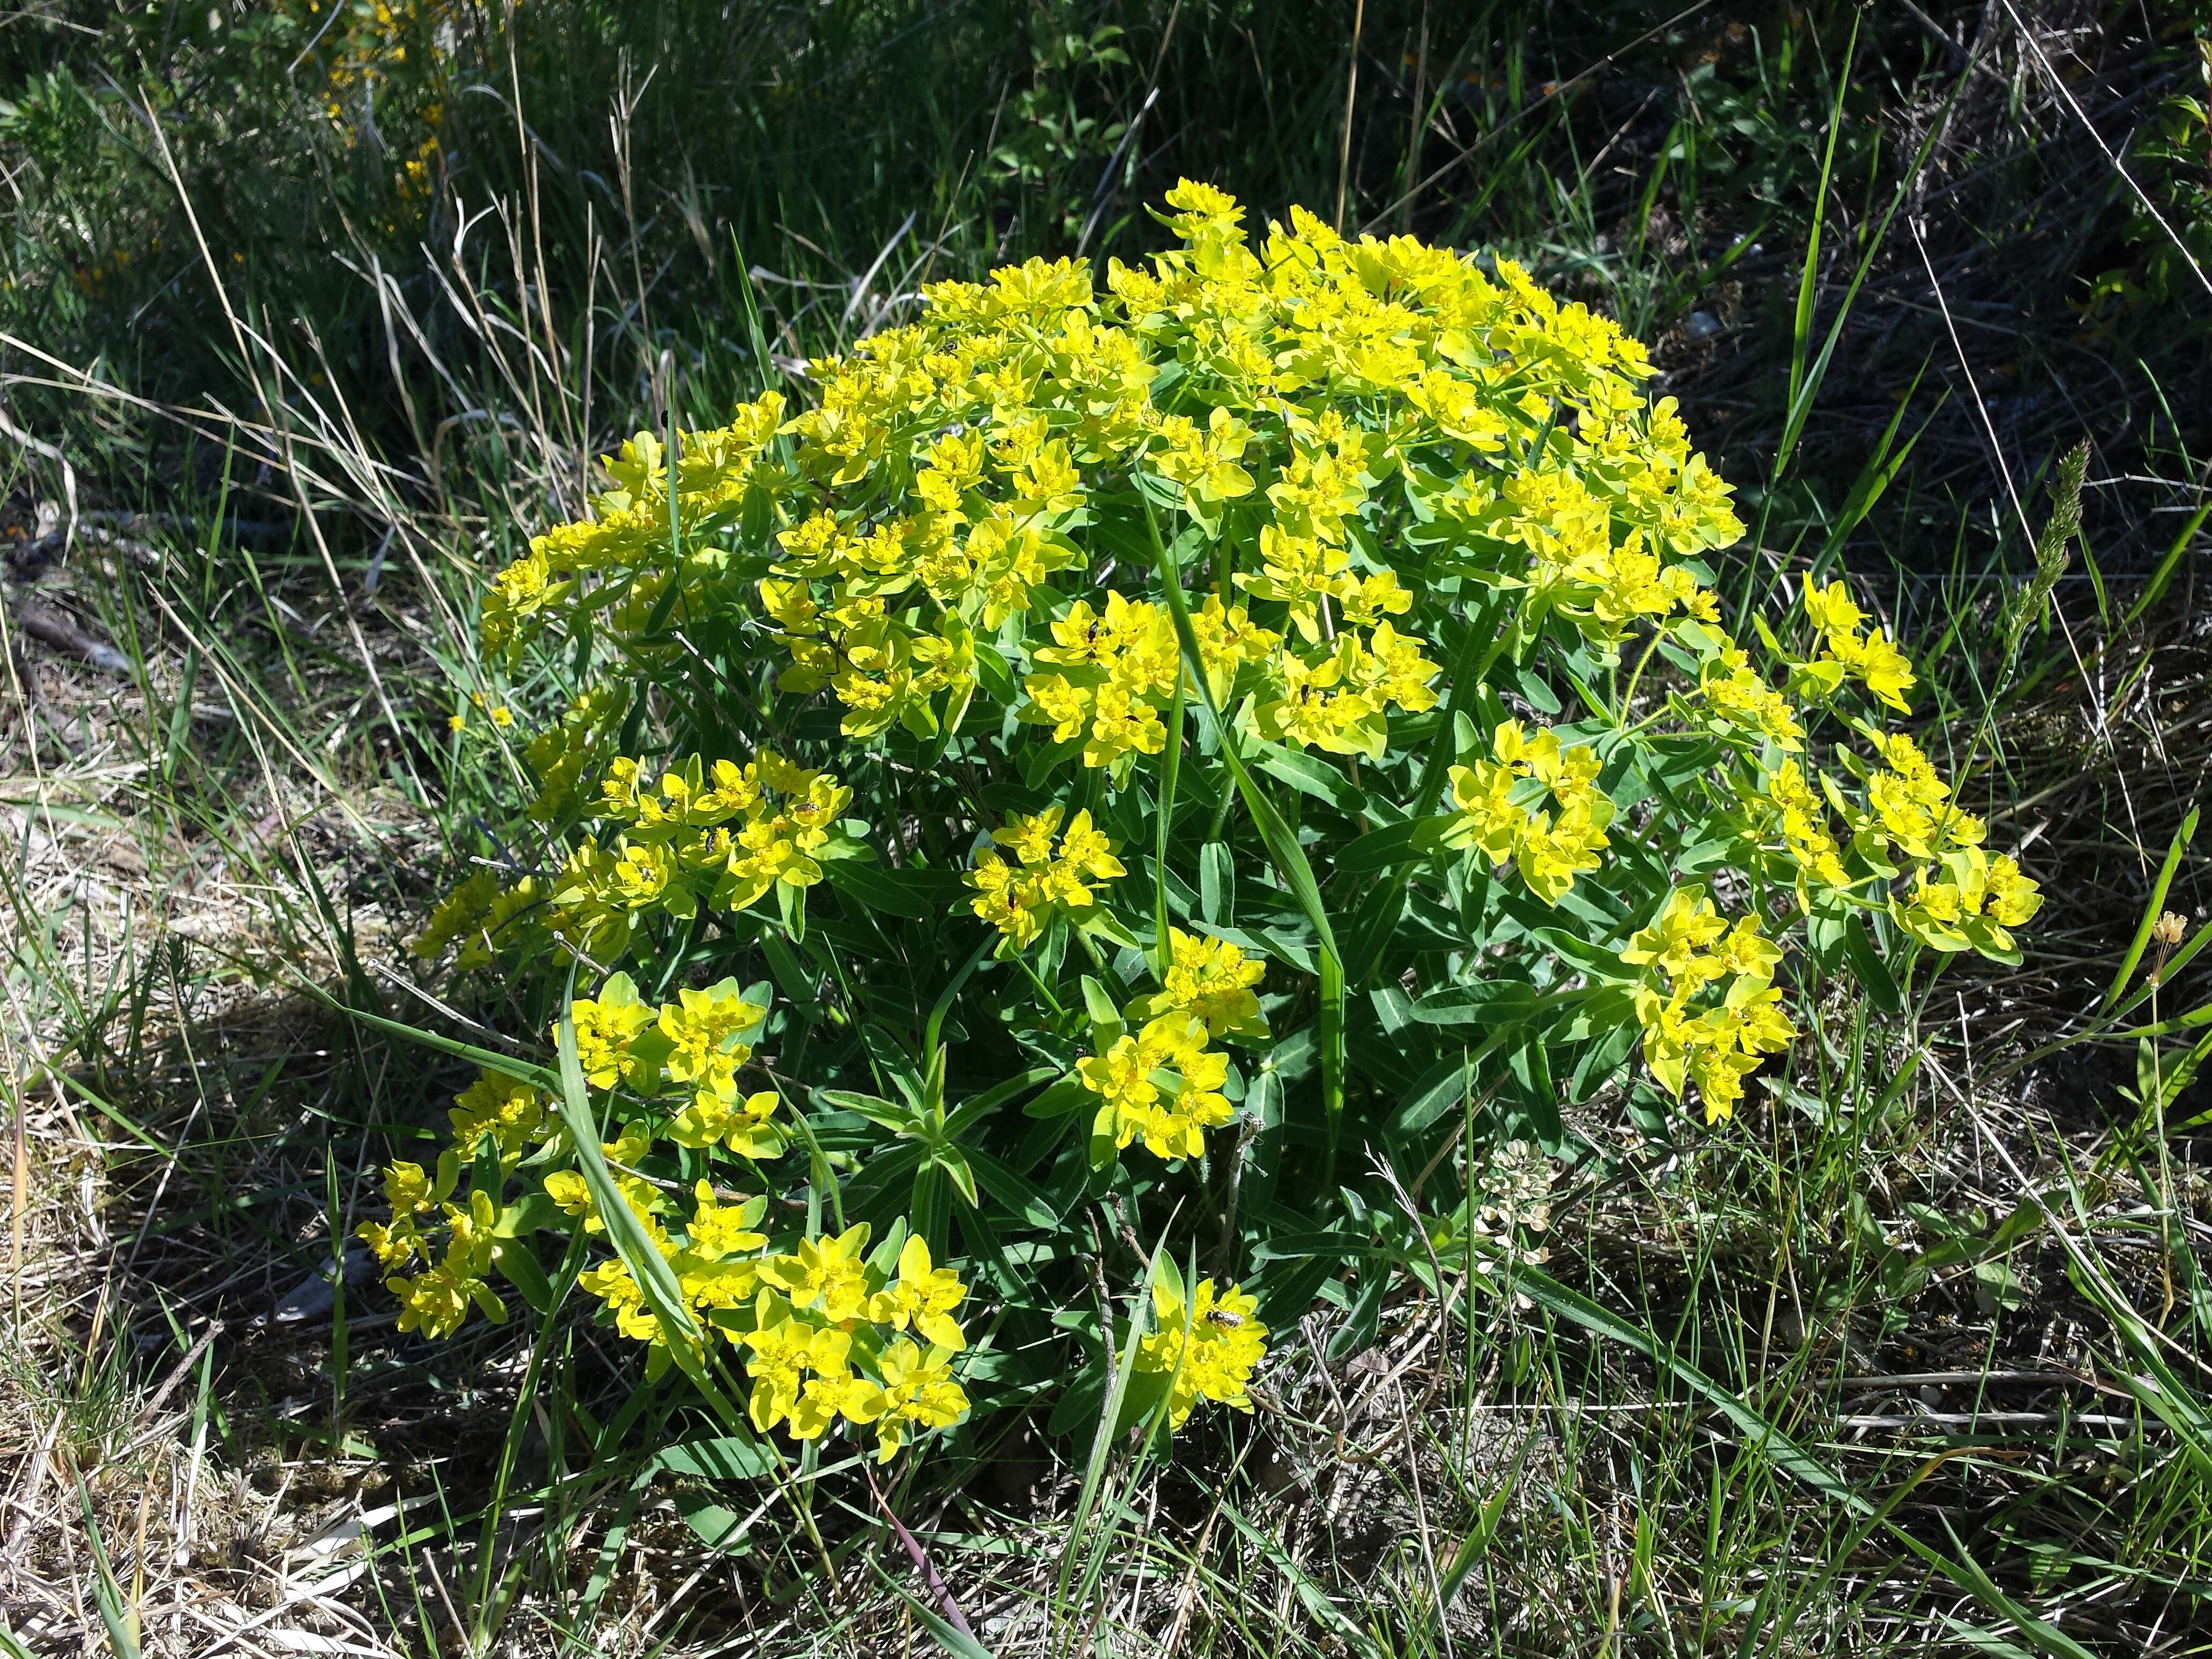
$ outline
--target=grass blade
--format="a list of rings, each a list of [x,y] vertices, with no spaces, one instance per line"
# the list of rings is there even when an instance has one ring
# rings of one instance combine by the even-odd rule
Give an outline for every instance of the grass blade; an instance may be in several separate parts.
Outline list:
[[[2146,950],[2185,853],[2193,836],[2199,819],[2199,809],[2191,807],[2170,845],[2130,947],[2122,960],[2110,988],[2100,1005],[2100,1012],[2109,1010],[2124,992]]]

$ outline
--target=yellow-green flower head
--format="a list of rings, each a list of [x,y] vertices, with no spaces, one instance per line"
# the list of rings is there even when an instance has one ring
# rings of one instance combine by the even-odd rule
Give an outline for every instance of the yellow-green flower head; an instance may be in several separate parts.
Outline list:
[[[1256,1317],[1256,1299],[1233,1284],[1218,1296],[1213,1279],[1202,1279],[1188,1299],[1163,1282],[1153,1286],[1154,1330],[1140,1340],[1138,1370],[1170,1375],[1170,1417],[1171,1426],[1180,1428],[1200,1401],[1213,1401],[1248,1413],[1253,1408],[1246,1390],[1252,1372],[1266,1354],[1267,1331]]]
[[[1111,840],[1095,828],[1088,809],[1077,812],[1062,837],[1058,835],[1065,808],[1056,805],[1035,814],[1013,814],[991,839],[1012,854],[1018,866],[1010,865],[994,851],[985,851],[965,879],[978,890],[969,905],[975,915],[997,927],[1005,942],[1001,949],[1024,950],[1039,937],[1054,915],[1087,912],[1097,903],[1096,886],[1126,874]]]
[[[617,974],[605,981],[596,999],[578,999],[570,1003],[569,1014],[574,1025],[579,1061],[586,1082],[594,1089],[611,1090],[631,1071],[630,1048],[635,1038],[656,1021],[657,1009],[639,1000],[628,975]]]
[[[1263,981],[1265,963],[1248,958],[1236,944],[1170,927],[1170,956],[1160,994],[1139,1000],[1131,1010],[1137,1018],[1146,1018],[1181,1012],[1201,1020],[1208,1039],[1226,1036],[1263,1038],[1268,1030],[1253,988]]]
[[[1701,885],[1674,888],[1653,921],[1637,932],[1620,955],[1624,963],[1653,966],[1670,981],[1692,977],[1698,954],[1707,951],[1727,933],[1728,923],[1717,910]]]
[[[1222,1090],[1227,1077],[1227,1057],[1206,1048],[1206,1024],[1194,1014],[1178,1009],[1150,1019],[1137,1035],[1121,1034],[1104,1054],[1079,1060],[1076,1073],[1085,1087],[1102,1098],[1094,1122],[1094,1133],[1110,1139],[1118,1151],[1141,1139],[1146,1151],[1163,1159],[1197,1158],[1205,1153],[1204,1129],[1228,1123],[1235,1114]]]
[[[696,1184],[696,1208],[687,1228],[687,1249],[709,1261],[757,1250],[768,1243],[766,1236],[753,1230],[765,1207],[763,1200],[734,1206],[719,1204],[711,1183],[702,1178]]]
[[[1454,802],[1459,810],[1443,832],[1446,845],[1474,847],[1497,865],[1513,861],[1528,888],[1548,904],[1555,905],[1570,891],[1578,876],[1601,869],[1614,806],[1595,782],[1601,768],[1595,750],[1586,744],[1564,748],[1557,734],[1547,728],[1531,735],[1520,721],[1508,719],[1493,729],[1492,759],[1449,769]],[[1541,784],[1558,811],[1537,809],[1521,799],[1523,779]]]
[[[761,1278],[787,1292],[794,1309],[819,1311],[820,1316],[834,1322],[858,1317],[867,1300],[866,1270],[861,1257],[871,1229],[863,1222],[833,1237],[826,1236],[801,1241],[795,1254],[769,1257],[761,1267]]]
[[[658,1017],[658,1027],[672,1047],[665,1063],[669,1076],[678,1082],[696,1084],[702,1091],[720,1094],[733,1092],[735,1072],[750,1058],[751,1049],[738,1036],[759,1024],[767,1011],[744,1000],[731,980],[705,990],[680,989],[677,1004],[661,1006]]]
[[[764,1433],[788,1419],[794,1438],[818,1438],[834,1422],[854,1382],[849,1369],[851,1335],[845,1330],[816,1322],[770,1291],[763,1290],[756,1304],[756,1326],[738,1339],[750,1352],[745,1368],[753,1381],[748,1413],[756,1428]]]
[[[925,1350],[902,1335],[885,1346],[877,1361],[882,1385],[872,1390],[856,1390],[846,1406],[847,1415],[856,1422],[873,1422],[878,1432],[878,1462],[888,1462],[902,1446],[910,1427],[944,1427],[957,1422],[969,1407],[968,1397],[952,1377],[946,1350],[933,1346]]]
[[[457,1148],[472,1152],[487,1133],[494,1138],[502,1164],[512,1168],[526,1146],[544,1140],[551,1127],[546,1110],[548,1097],[538,1088],[502,1073],[485,1070],[471,1087],[456,1097],[456,1105],[448,1112]]]
[[[867,1300],[866,1318],[896,1331],[911,1328],[933,1347],[957,1352],[967,1346],[960,1326],[950,1315],[967,1296],[966,1287],[951,1269],[934,1267],[926,1240],[915,1233],[902,1245],[895,1280]]]

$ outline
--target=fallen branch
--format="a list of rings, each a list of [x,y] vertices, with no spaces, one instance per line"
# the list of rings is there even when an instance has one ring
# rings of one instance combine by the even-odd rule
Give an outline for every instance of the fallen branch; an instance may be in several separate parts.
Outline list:
[[[128,676],[130,662],[118,648],[84,632],[64,613],[33,600],[24,599],[16,604],[16,619],[24,632],[53,649],[72,655],[109,674]]]

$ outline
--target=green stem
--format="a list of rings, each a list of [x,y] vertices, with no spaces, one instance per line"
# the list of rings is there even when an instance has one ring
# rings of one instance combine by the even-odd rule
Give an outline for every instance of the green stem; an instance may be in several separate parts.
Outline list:
[[[1506,642],[1506,635],[1498,627],[1502,610],[1502,598],[1493,594],[1468,622],[1468,628],[1454,671],[1440,729],[1427,757],[1413,817],[1418,820],[1435,813],[1455,752],[1454,732],[1458,716],[1470,709],[1480,687]],[[1478,644],[1487,635],[1489,642],[1476,661]]]
[[[1171,959],[1167,883],[1167,869],[1172,819],[1176,804],[1181,755],[1184,739],[1185,707],[1183,674],[1178,670],[1170,710],[1158,810],[1155,880],[1156,928],[1156,971],[1164,984]]]
[[[1313,870],[1294,834],[1239,757],[1208,683],[1175,557],[1160,535],[1149,499],[1143,502],[1167,601],[1190,672],[1217,736],[1219,753],[1267,847],[1273,862],[1316,933],[1319,961],[1319,1001],[1316,1025],[1320,1055],[1327,1142],[1322,1186],[1325,1192],[1332,1188],[1343,1112],[1346,1056],[1344,1024],[1345,981],[1342,960]]]

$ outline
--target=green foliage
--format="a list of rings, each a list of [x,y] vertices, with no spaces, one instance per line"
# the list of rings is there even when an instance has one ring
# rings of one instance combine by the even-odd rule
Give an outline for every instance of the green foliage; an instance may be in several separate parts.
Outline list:
[[[1253,247],[1233,199],[1185,182],[1163,215],[1182,244],[1141,268],[1038,261],[930,290],[920,319],[812,368],[811,407],[767,393],[718,430],[636,435],[614,461],[594,518],[540,535],[485,598],[485,672],[510,678],[489,722],[455,717],[457,744],[506,744],[515,704],[550,714],[520,751],[558,866],[480,872],[441,907],[417,951],[596,990],[561,1013],[563,1112],[528,1079],[489,1075],[461,1100],[440,1173],[394,1166],[394,1223],[368,1229],[411,1321],[442,1334],[489,1302],[490,1237],[603,1232],[617,1253],[580,1278],[614,1327],[718,1397],[721,1348],[742,1354],[757,1431],[875,1425],[882,1455],[987,1399],[1049,1389],[1095,1261],[1083,1209],[1098,1202],[1156,1237],[1122,1411],[1180,1424],[1201,1400],[1241,1407],[1268,1329],[1328,1291],[1370,1322],[1391,1273],[1367,1241],[1395,1234],[1388,1165],[1429,1170],[1466,1121],[1565,1152],[1565,1109],[1632,1115],[1663,1136],[1668,1101],[1694,1096],[1714,1125],[1796,1041],[1796,993],[1852,976],[1891,1004],[1920,949],[2007,957],[2039,898],[1911,742],[1868,717],[1906,708],[1911,669],[1837,583],[1759,632],[1763,664],[1724,631],[1703,559],[1741,529],[1632,338],[1499,259],[1491,269],[1407,239],[1346,240],[1298,210]],[[1431,1248],[1511,1252],[1543,1222],[1509,1159],[1469,1168]],[[980,1291],[992,1324],[974,1350],[955,1312]],[[1194,1271],[1202,1242],[1226,1279],[1261,1279],[1264,1298]]]

